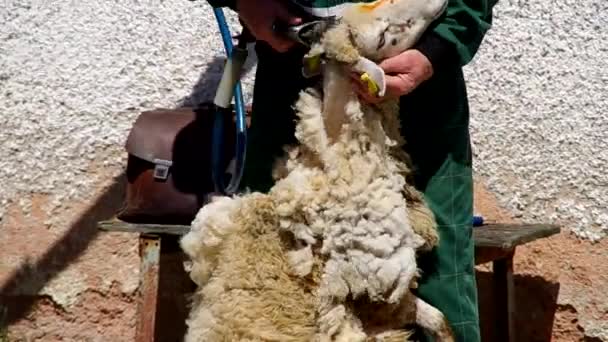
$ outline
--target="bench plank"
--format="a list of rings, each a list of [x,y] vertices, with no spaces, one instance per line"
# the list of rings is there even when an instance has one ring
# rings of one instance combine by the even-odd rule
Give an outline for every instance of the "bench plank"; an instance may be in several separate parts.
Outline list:
[[[552,224],[490,224],[474,228],[473,233],[476,247],[491,247],[505,249],[511,249],[517,246],[542,238],[551,236],[560,232],[560,227]]]
[[[497,248],[509,250],[519,245],[556,234],[560,232],[560,226],[549,224],[488,224],[486,225],[474,228],[473,235],[476,247],[487,248]],[[186,225],[148,224],[129,223],[115,219],[113,220],[99,222],[99,229],[106,231],[115,231],[148,234],[179,235],[184,235],[189,232],[190,226]]]
[[[513,257],[516,247],[523,244],[559,233],[561,227],[551,224],[487,224],[473,229],[473,234],[477,264],[489,262],[493,262],[494,276],[494,292],[496,300],[496,314],[499,319],[495,322],[498,341],[511,342],[515,340],[513,326],[513,317],[515,310],[513,289]],[[114,220],[98,222],[98,229],[105,231],[139,233],[141,239],[157,239],[160,243],[160,235],[183,236],[191,229],[189,225],[146,224],[124,222],[115,218]],[[140,309],[138,316],[138,340],[154,332],[155,313],[144,317],[145,310]],[[157,288],[152,286],[148,297],[142,297],[143,302],[151,305],[156,302]],[[141,279],[144,283],[157,283],[157,278]],[[147,262],[146,258],[142,258],[142,267]],[[154,259],[157,264],[159,256],[157,254]],[[154,237],[149,235],[159,235]]]
[[[150,224],[130,223],[115,219],[116,220],[103,221],[99,222],[98,226],[100,230],[107,231],[122,232],[126,232],[146,234],[180,235],[184,235],[189,232],[191,226],[185,225]]]

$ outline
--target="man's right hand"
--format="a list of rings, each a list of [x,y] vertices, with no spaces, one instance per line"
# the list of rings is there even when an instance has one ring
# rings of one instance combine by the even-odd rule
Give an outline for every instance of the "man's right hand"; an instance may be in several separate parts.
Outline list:
[[[236,0],[236,9],[242,21],[247,27],[256,39],[267,42],[272,48],[280,52],[285,52],[296,43],[290,39],[283,36],[273,31],[273,25],[278,21],[291,25],[296,25],[302,23],[302,18],[292,15],[284,4],[279,0]]]

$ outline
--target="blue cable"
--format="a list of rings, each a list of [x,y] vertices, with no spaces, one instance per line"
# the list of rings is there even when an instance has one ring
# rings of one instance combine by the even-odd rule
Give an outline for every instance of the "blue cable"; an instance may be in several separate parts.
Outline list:
[[[238,191],[239,185],[242,178],[246,153],[246,142],[247,144],[245,109],[240,80],[235,85],[234,93],[236,110],[236,135],[235,158],[235,170],[228,185],[224,185],[224,170],[222,170],[222,156],[224,141],[223,131],[225,116],[224,114],[227,108],[217,108],[215,116],[213,132],[212,159],[212,176],[216,191],[222,194],[230,195]],[[222,9],[217,7],[213,8],[228,59],[232,58],[233,54],[233,50],[232,37]]]

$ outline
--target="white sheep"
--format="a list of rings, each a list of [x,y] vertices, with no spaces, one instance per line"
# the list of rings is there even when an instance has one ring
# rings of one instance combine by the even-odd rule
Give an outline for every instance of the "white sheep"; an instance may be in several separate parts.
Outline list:
[[[307,58],[323,57],[326,62],[322,69],[322,85],[302,91],[295,107],[298,118],[295,134],[299,145],[286,147],[286,157],[278,162],[274,169],[275,184],[267,194],[249,193],[231,197],[218,197],[202,208],[193,222],[191,231],[181,240],[181,246],[191,260],[190,276],[198,286],[188,323],[187,341],[330,341],[405,340],[409,335],[406,324],[415,323],[428,330],[440,341],[453,341],[452,332],[443,314],[411,293],[418,275],[416,255],[419,250],[433,248],[438,242],[434,218],[418,191],[406,182],[409,171],[400,136],[397,100],[387,100],[377,105],[362,104],[351,87],[349,72],[360,65],[361,56],[377,61],[397,54],[412,46],[429,25],[445,7],[446,0],[379,0],[370,4],[353,4],[345,10],[339,23],[327,31],[320,42],[312,47]]]

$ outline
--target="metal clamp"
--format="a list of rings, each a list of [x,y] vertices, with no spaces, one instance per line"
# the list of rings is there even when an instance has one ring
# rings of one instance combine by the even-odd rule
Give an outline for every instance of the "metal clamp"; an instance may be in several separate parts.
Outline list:
[[[169,170],[172,165],[172,161],[168,160],[160,159],[154,159],[154,165],[155,163],[154,171],[153,175],[155,179],[163,180],[167,179],[169,174]]]

